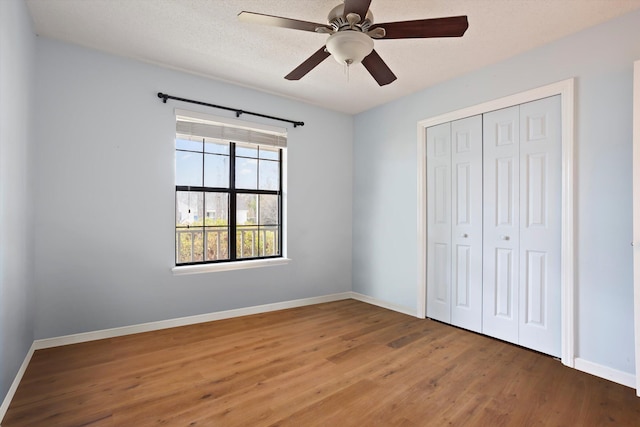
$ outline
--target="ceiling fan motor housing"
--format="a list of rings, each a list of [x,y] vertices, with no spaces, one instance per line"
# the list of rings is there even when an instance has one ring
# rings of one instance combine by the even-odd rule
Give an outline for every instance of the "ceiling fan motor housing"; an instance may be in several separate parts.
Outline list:
[[[366,32],[373,23],[373,13],[369,10],[361,21],[352,26],[351,24],[344,15],[344,4],[340,4],[332,9],[328,15],[327,19],[330,25],[336,32],[348,29]]]

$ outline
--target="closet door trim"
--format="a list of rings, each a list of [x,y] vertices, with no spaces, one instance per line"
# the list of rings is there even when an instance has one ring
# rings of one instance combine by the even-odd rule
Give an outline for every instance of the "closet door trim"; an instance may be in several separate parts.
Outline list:
[[[562,318],[561,333],[561,361],[565,366],[575,367],[575,336],[574,313],[575,306],[574,271],[574,101],[575,79],[572,78],[555,83],[491,101],[422,120],[417,123],[417,150],[418,174],[417,178],[418,220],[417,228],[418,252],[417,317],[424,318],[426,314],[426,293],[427,252],[426,241],[427,220],[426,205],[427,201],[426,186],[426,128],[448,122],[557,95],[561,95],[562,151],[562,188],[561,271]]]

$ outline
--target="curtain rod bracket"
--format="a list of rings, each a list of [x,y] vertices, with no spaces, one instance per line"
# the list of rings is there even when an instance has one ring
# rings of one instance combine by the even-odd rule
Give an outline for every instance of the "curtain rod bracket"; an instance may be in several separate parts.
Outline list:
[[[191,103],[210,107],[235,112],[236,117],[240,117],[242,114],[246,114],[264,118],[274,120],[290,123],[292,124],[294,128],[300,126],[304,126],[304,122],[300,121],[295,121],[278,117],[263,114],[259,113],[246,111],[233,108],[203,102],[174,96],[158,92],[157,97],[163,100],[163,103],[167,103],[168,99]]]

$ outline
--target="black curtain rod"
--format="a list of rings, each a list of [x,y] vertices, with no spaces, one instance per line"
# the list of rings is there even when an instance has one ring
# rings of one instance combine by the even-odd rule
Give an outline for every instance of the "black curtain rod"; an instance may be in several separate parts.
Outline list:
[[[293,124],[294,128],[298,126],[304,126],[304,122],[299,121],[295,121],[258,113],[246,111],[239,109],[222,106],[203,102],[184,98],[178,97],[173,96],[159,92],[157,96],[162,99],[164,104],[169,99],[191,103],[210,107],[229,111],[233,111],[236,113],[236,117],[240,117],[241,114],[246,114],[265,118],[289,123]]]

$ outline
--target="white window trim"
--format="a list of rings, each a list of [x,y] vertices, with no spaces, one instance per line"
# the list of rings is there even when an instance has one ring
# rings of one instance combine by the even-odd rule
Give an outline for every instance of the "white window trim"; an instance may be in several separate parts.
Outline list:
[[[271,258],[263,259],[214,263],[190,265],[173,267],[172,271],[174,275],[182,275],[206,273],[225,271],[242,270],[246,269],[272,266],[285,265],[289,263],[292,259],[281,257],[283,258]]]

